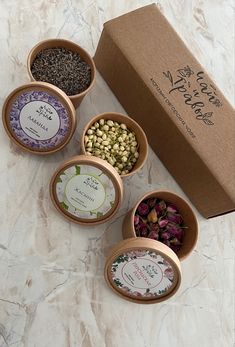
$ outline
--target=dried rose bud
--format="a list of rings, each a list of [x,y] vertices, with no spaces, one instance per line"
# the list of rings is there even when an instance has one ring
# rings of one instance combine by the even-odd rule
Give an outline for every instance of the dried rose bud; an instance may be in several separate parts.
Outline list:
[[[158,223],[154,223],[150,222],[149,225],[149,229],[152,230],[158,231],[159,230],[159,226]]]
[[[147,225],[142,225],[139,227],[139,231],[141,235],[147,234],[146,235],[148,234],[148,230]]]
[[[183,236],[183,230],[178,226],[172,223],[168,223],[168,225],[166,227],[167,232],[171,234],[172,236],[176,237],[180,240],[182,240]]]
[[[149,214],[148,214],[147,218],[148,222],[151,222],[156,223],[158,219],[156,210],[154,209],[153,208]]]
[[[153,239],[158,240],[159,237],[157,232],[153,230],[153,231],[150,232],[148,236],[148,238],[149,238]]]
[[[161,237],[163,240],[167,240],[170,239],[171,235],[169,233],[165,232],[164,231],[161,235]]]
[[[136,215],[134,217],[134,225],[138,225],[139,223],[139,217],[140,216]]]
[[[168,212],[174,213],[178,213],[178,210],[175,205],[171,204],[168,204],[167,209]]]
[[[180,246],[181,244],[181,243],[176,237],[170,240],[171,245]]]
[[[174,252],[178,252],[182,246],[182,242],[184,234],[184,230],[185,226],[182,226],[183,220],[182,216],[180,215],[176,206],[172,204],[156,198],[145,199],[145,200],[141,202],[137,209],[134,221],[134,224],[137,236],[145,237],[160,241],[170,247]]]
[[[146,203],[142,202],[141,202],[138,207],[137,210],[140,215],[143,216],[147,215],[149,212],[149,207]]]
[[[147,229],[142,229],[141,233],[140,231],[140,236],[143,237],[148,237],[148,229],[146,228]]]
[[[142,218],[144,217],[139,216],[139,221],[138,225],[141,226],[147,226],[147,219]]]
[[[163,228],[168,224],[168,220],[164,219],[160,220],[158,220],[158,223],[161,228]]]
[[[157,200],[156,198],[151,198],[147,201],[147,205],[148,204],[150,208],[154,208],[156,204]]]
[[[177,224],[181,224],[183,221],[182,216],[179,214],[169,213],[168,211],[167,216],[167,218],[168,220]]]
[[[161,208],[162,210],[166,209],[166,205],[165,201],[161,200],[158,204]]]
[[[158,216],[161,216],[162,215],[164,210],[166,209],[166,205],[164,201],[160,201],[155,205],[155,209],[156,211]]]

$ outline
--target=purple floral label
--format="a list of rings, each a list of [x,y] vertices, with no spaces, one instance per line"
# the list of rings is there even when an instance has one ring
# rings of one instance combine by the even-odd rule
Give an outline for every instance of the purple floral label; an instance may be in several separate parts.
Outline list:
[[[9,124],[15,138],[28,148],[40,150],[49,150],[62,144],[69,135],[71,126],[71,118],[63,104],[55,97],[49,94],[48,92],[31,90],[33,91],[21,93],[13,102],[10,112],[10,119]]]
[[[119,255],[112,264],[111,269],[111,276],[114,286],[118,288],[124,294],[137,298],[139,297],[153,299],[157,297],[165,295],[172,290],[175,276],[174,270],[170,263],[164,259],[161,255],[151,250],[140,249],[127,252]]]

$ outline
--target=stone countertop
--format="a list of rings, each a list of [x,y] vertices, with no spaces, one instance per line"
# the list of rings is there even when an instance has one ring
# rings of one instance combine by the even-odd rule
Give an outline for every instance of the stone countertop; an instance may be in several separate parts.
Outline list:
[[[102,79],[98,74],[96,85],[77,110],[79,122],[75,135],[69,145],[62,152],[46,157],[40,157],[27,154],[13,144],[0,125],[0,207],[1,215],[0,238],[0,347],[31,347],[122,347],[190,347],[232,347],[234,340],[234,245],[235,213],[207,220],[197,214],[200,226],[200,237],[196,248],[191,256],[182,263],[183,279],[180,290],[168,301],[155,305],[137,305],[121,299],[108,288],[103,277],[103,269],[106,255],[110,247],[122,239],[121,226],[124,215],[142,194],[151,189],[168,189],[184,195],[180,188],[151,150],[145,167],[136,175],[124,181],[125,191],[124,202],[119,212],[110,222],[92,228],[79,226],[69,222],[56,212],[49,198],[48,185],[52,174],[62,161],[78,153],[81,129],[90,118],[99,113],[108,111],[125,112]],[[44,39],[58,37],[69,39],[81,45],[93,55],[105,21],[151,2],[144,0],[117,1],[91,0],[29,0],[1,0],[0,5],[0,56],[1,106],[10,91],[28,80],[26,65],[27,54],[33,45]],[[159,7],[232,104],[234,105],[234,0],[167,0],[158,1]]]

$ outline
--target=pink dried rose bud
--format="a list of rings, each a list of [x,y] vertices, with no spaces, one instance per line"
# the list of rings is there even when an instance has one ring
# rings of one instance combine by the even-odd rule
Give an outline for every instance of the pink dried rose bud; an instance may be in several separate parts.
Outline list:
[[[140,235],[138,236],[144,237],[148,237],[148,230],[144,229],[140,232]]]
[[[155,198],[149,198],[151,199],[147,200],[147,204],[148,204],[150,208],[154,208],[156,204],[157,199]]]
[[[150,231],[150,232],[148,236],[148,238],[149,238],[153,239],[158,240],[159,236],[158,237],[158,232],[157,232],[154,230]]]
[[[167,214],[167,218],[168,220],[177,224],[181,224],[183,221],[183,219],[181,215],[179,214],[172,213],[168,212]]]
[[[149,229],[152,230],[158,231],[159,230],[159,226],[158,223],[154,223],[150,222],[149,225]]]
[[[181,240],[183,236],[183,230],[178,226],[172,223],[168,223],[168,225],[166,227],[167,232],[171,234],[171,236],[177,237],[177,238]]]
[[[175,252],[179,251],[182,245],[182,241],[184,236],[184,228],[188,228],[185,226],[183,226],[183,219],[175,205],[156,198],[149,198],[151,199],[146,199],[140,203],[137,209],[136,214],[134,218],[134,225],[137,236],[143,237],[147,237],[152,239],[157,240],[165,244],[169,247]]]
[[[137,209],[138,213],[142,216],[144,216],[148,214],[149,212],[149,207],[146,203],[142,202],[142,204],[141,202]]]
[[[164,201],[160,201],[156,203],[155,208],[156,211],[158,216],[161,216],[166,208],[166,205]]]
[[[170,239],[171,235],[169,233],[165,232],[164,231],[161,235],[161,237],[163,240],[167,240]]]
[[[166,205],[165,201],[161,200],[158,204],[161,208],[162,210],[166,209]]]
[[[178,213],[178,210],[175,205],[171,204],[168,204],[167,209],[168,212],[177,213]]]
[[[136,215],[134,217],[134,225],[138,225],[139,223],[139,217],[140,216]]]
[[[139,231],[141,235],[147,235],[148,233],[148,229],[147,225],[142,225],[139,227]]]
[[[154,209],[153,208],[149,214],[148,214],[147,218],[148,222],[151,222],[156,223],[158,219],[156,210]]]
[[[161,228],[163,228],[168,224],[168,220],[164,219],[160,220],[159,219],[158,223]]]

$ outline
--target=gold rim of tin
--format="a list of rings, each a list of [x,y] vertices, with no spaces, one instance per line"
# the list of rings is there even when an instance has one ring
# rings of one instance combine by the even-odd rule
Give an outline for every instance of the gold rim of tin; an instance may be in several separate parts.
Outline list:
[[[19,87],[15,89],[9,94],[4,103],[2,111],[2,118],[4,127],[8,135],[12,141],[23,149],[29,152],[36,154],[42,155],[46,155],[57,152],[63,148],[68,144],[72,137],[76,128],[76,122],[77,124],[76,116],[76,112],[74,107],[68,96],[61,90],[55,86],[45,82],[30,82]],[[70,127],[67,136],[64,141],[59,144],[52,149],[33,149],[23,144],[23,142],[15,136],[11,128],[9,121],[9,111],[13,103],[18,96],[24,91],[29,91],[34,89],[38,91],[42,91],[47,92],[59,99],[59,100],[63,105],[66,109],[67,112],[70,117]]]
[[[114,214],[118,211],[122,202],[123,196],[123,184],[121,178],[113,167],[102,159],[91,156],[83,155],[79,155],[74,157],[73,157],[61,164],[60,166],[53,175],[50,182],[50,193],[51,199],[56,209],[67,219],[76,223],[84,225],[97,225],[105,222],[112,218]],[[57,178],[61,172],[68,168],[77,164],[81,164],[90,165],[98,168],[104,172],[112,181],[114,185],[115,191],[115,202],[112,208],[103,216],[99,218],[89,219],[81,218],[77,218],[69,213],[64,209],[61,206],[58,200],[56,192],[56,184]]]
[[[181,282],[182,275],[180,262],[178,258],[174,252],[168,247],[160,242],[153,240],[140,237],[136,238],[131,238],[124,240],[120,242],[112,248],[108,256],[105,264],[104,273],[105,279],[108,285],[116,294],[125,299],[132,302],[143,304],[149,304],[158,303],[166,300],[173,296],[178,290],[180,286]],[[142,250],[150,250],[155,252],[161,255],[169,262],[173,269],[175,274],[174,280],[170,290],[166,293],[155,298],[137,298],[125,293],[113,284],[111,273],[111,267],[114,260],[121,254],[129,251],[138,250]]]

